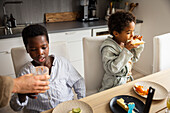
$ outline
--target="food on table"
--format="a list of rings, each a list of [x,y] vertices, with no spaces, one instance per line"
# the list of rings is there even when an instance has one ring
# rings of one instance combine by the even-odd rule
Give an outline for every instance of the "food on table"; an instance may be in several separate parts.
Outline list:
[[[142,85],[135,85],[135,87],[134,85],[135,89],[139,94],[145,96],[143,95],[148,95],[148,93],[149,89],[145,90],[144,90]]]
[[[122,108],[128,112],[128,108],[129,109],[125,102],[123,98],[119,98],[121,99],[117,99],[117,104],[122,107]],[[132,113],[135,113],[133,110]],[[132,104],[132,102],[129,103]]]
[[[68,113],[82,113],[82,110],[79,108],[74,108]]]
[[[170,98],[168,98],[167,101],[167,108],[170,109]]]

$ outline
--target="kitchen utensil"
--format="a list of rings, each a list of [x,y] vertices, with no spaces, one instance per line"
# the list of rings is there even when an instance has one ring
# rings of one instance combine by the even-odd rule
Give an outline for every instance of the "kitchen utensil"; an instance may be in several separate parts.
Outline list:
[[[129,107],[128,112],[128,113],[132,113],[133,110],[135,106],[134,102],[133,104],[128,104],[128,109]]]
[[[144,108],[143,113],[149,113],[150,108],[152,101],[152,99],[154,95],[155,89],[151,87],[149,87],[149,90],[147,98],[145,104]]]
[[[138,6],[138,3],[131,3],[130,6],[129,12],[131,12],[135,9],[134,8]]]

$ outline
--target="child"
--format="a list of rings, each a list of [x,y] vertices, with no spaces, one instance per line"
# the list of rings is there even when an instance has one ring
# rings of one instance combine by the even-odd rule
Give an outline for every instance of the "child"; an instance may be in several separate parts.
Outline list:
[[[113,37],[108,37],[103,43],[100,48],[102,55],[102,59],[103,65],[105,72],[102,83],[102,86],[100,90],[101,91],[126,83],[133,80],[132,74],[131,71],[133,63],[137,62],[144,47],[144,44],[133,45],[131,42],[132,42],[132,40],[137,38],[140,40],[141,37],[135,36],[134,35],[135,24],[136,20],[132,13],[120,11],[122,12],[117,12],[113,14],[109,17],[108,25],[109,31],[112,36]]]
[[[48,93],[41,93],[37,95],[37,99],[31,99],[27,97],[33,97],[33,95],[24,95],[22,94],[14,95],[11,100],[10,103],[11,108],[15,111],[19,111],[25,107],[29,112],[34,113],[41,112],[55,107],[60,103],[64,102],[65,101],[72,100],[74,96],[73,91],[72,93],[72,88],[74,88],[76,94],[78,99],[85,97],[85,85],[84,80],[81,76],[75,69],[65,58],[52,55],[48,55],[49,53],[49,40],[46,28],[40,25],[36,24],[35,25],[31,25],[25,28],[22,32],[22,36],[25,47],[27,51],[33,60],[33,61],[27,63],[21,70],[19,75],[21,76],[25,74],[31,73],[30,70],[36,66],[47,66],[49,69],[50,80],[49,78],[50,85],[49,83],[50,89],[46,92]]]

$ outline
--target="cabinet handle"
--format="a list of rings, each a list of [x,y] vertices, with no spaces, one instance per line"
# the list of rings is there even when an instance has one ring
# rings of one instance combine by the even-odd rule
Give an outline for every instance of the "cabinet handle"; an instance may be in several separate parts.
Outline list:
[[[0,53],[5,54],[11,54],[11,52],[7,51],[1,51]]]
[[[64,34],[69,35],[71,35],[77,33],[75,32],[67,32]]]

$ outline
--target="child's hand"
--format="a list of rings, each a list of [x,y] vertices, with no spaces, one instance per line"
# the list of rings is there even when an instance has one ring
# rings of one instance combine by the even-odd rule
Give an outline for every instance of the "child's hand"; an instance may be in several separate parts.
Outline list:
[[[132,48],[137,48],[140,44],[139,45],[135,45],[131,43],[131,41],[130,41],[126,43],[125,43],[124,47],[129,50],[134,49]]]

